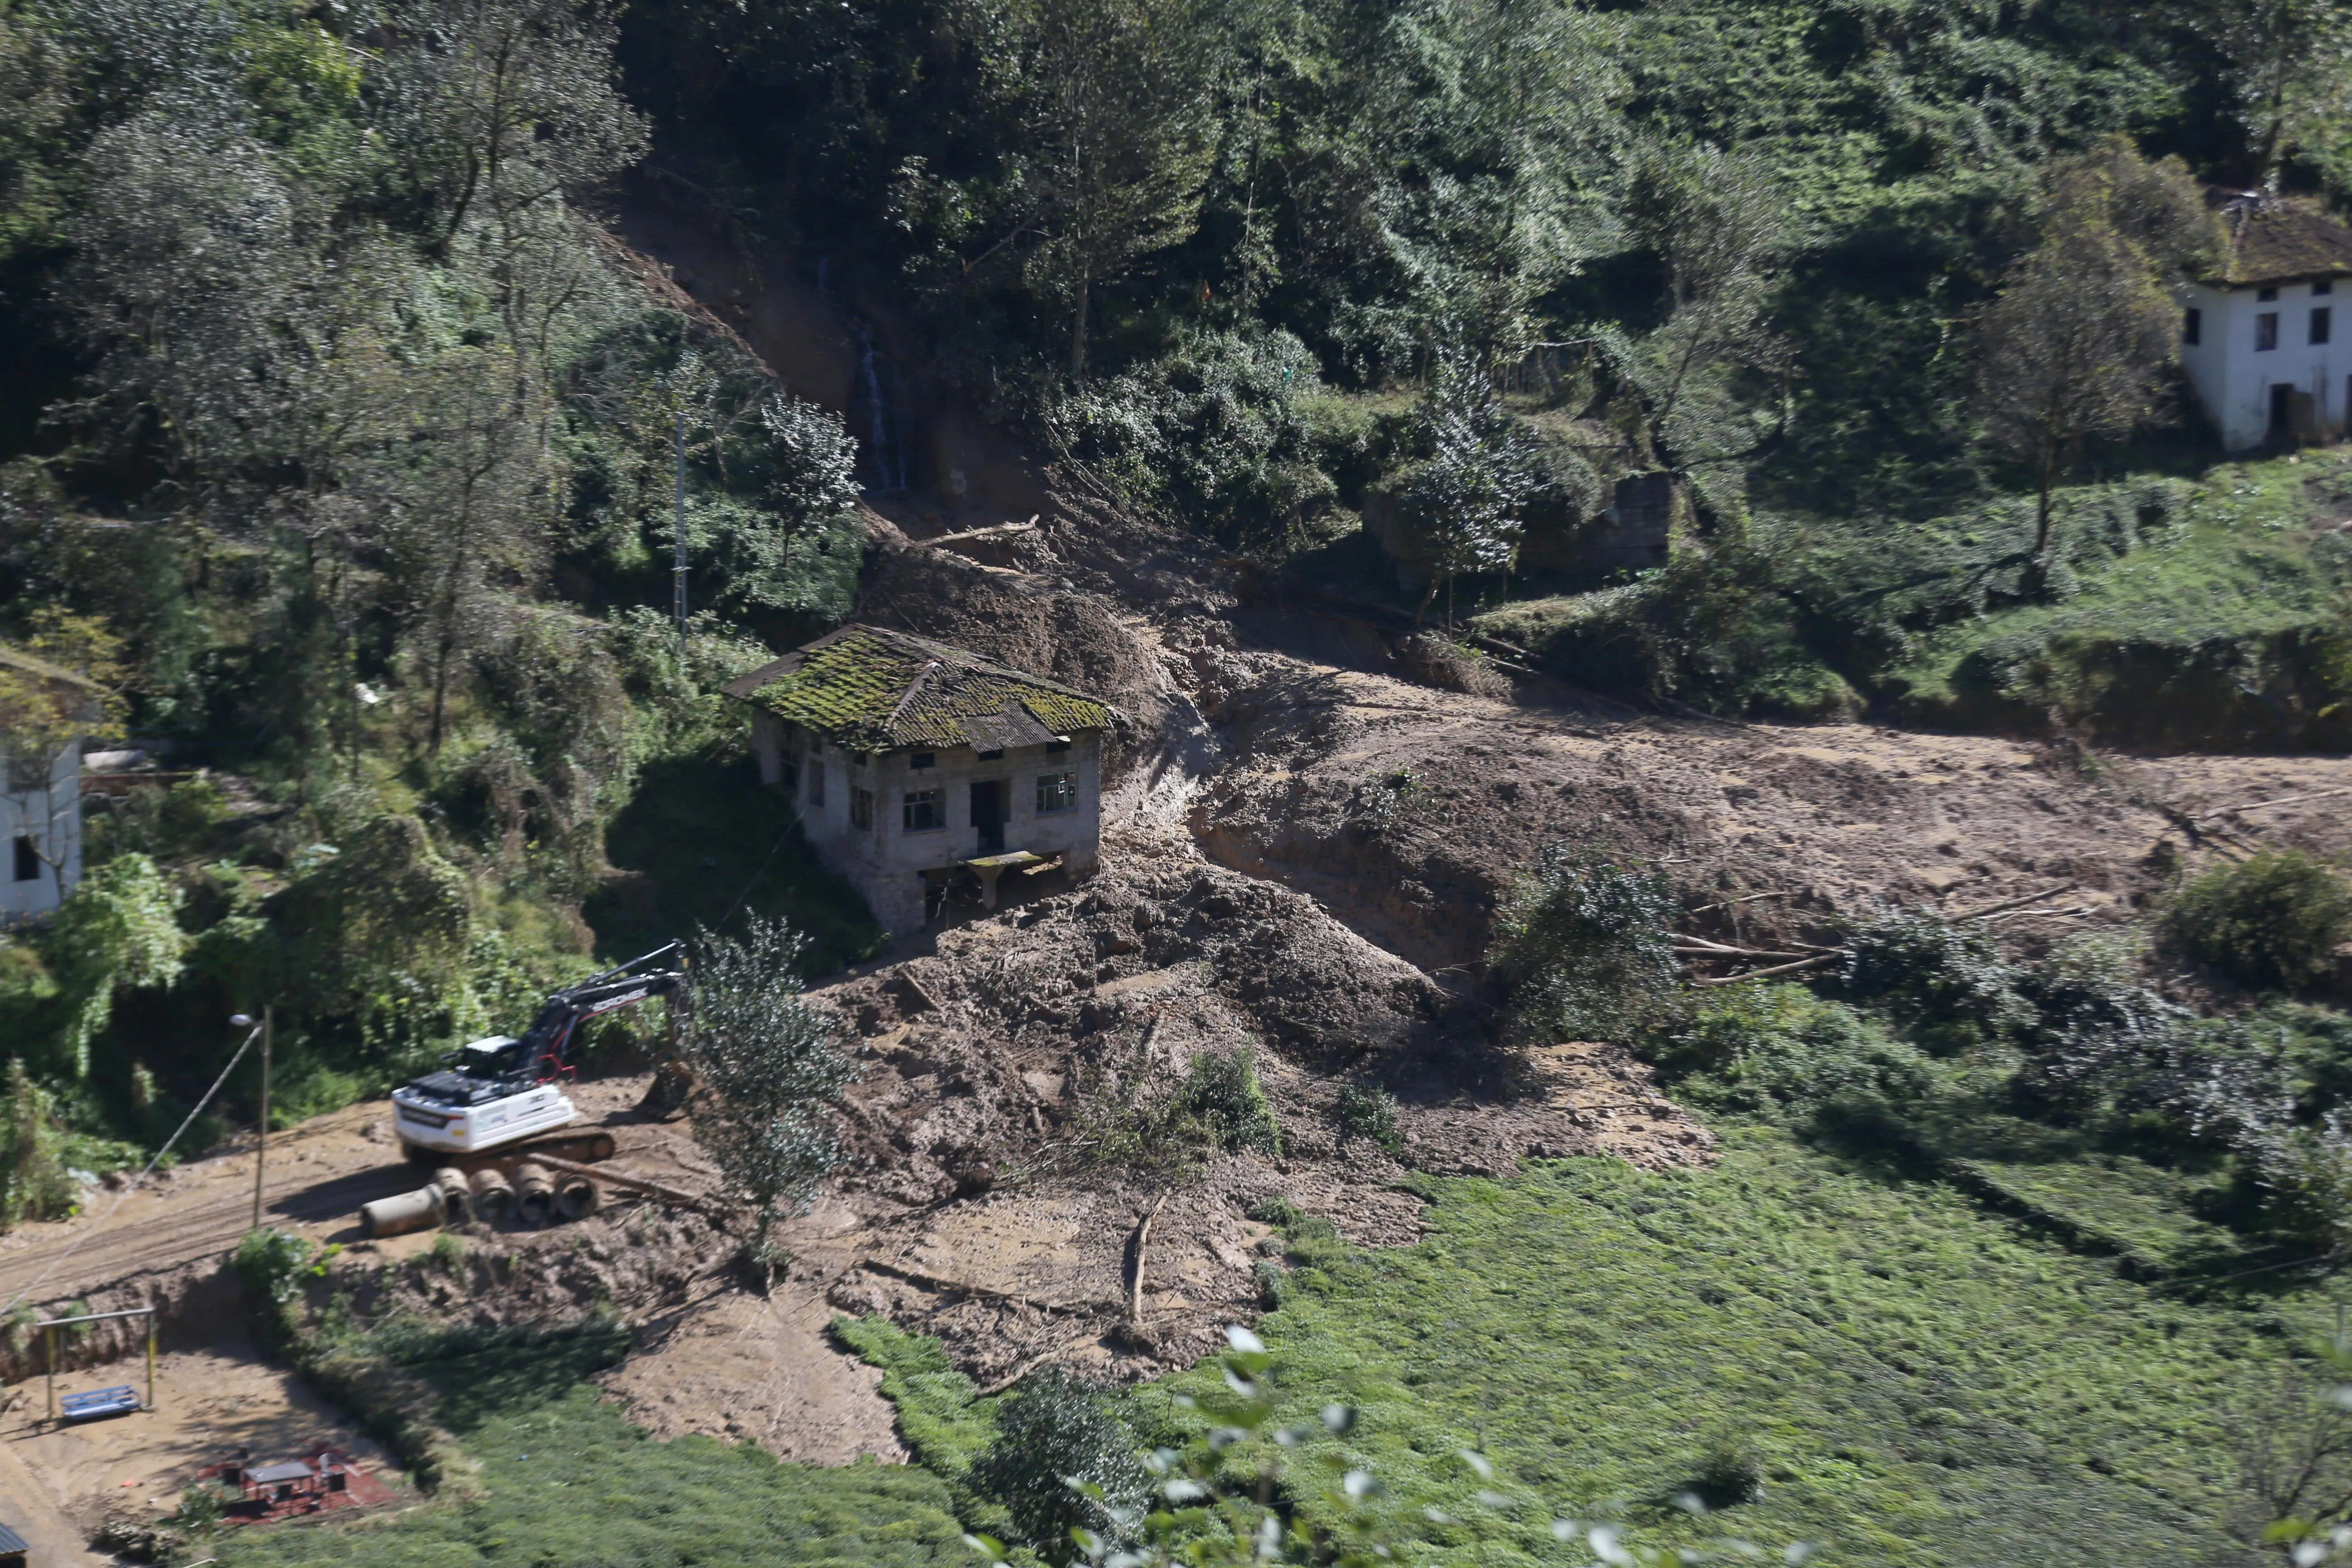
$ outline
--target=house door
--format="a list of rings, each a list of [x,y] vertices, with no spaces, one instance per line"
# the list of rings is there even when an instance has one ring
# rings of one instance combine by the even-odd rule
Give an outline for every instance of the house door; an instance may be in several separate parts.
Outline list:
[[[1002,780],[974,781],[971,786],[971,810],[973,826],[977,829],[980,852],[984,855],[1003,853],[1004,847],[1004,787]]]
[[[2294,389],[2292,384],[2273,384],[2270,389],[2269,416],[2267,439],[2273,444],[2284,444],[2290,438],[2292,431],[2292,412]]]

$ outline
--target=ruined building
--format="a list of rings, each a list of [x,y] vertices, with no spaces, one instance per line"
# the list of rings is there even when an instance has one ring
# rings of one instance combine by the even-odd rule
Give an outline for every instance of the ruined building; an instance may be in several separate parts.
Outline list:
[[[729,684],[724,690],[753,707],[753,742],[763,781],[794,797],[808,843],[857,888],[882,925],[895,935],[921,928],[959,880],[986,906],[994,905],[1001,878],[1031,875],[1059,866],[1074,876],[1091,873],[1098,855],[1102,742],[1118,717],[1108,704],[950,646],[898,632],[851,624]]]

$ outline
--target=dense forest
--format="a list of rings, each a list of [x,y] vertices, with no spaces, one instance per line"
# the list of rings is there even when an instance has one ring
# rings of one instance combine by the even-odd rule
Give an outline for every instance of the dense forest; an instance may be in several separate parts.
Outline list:
[[[1793,724],[1867,721],[2047,742],[2092,778],[2103,748],[2340,753],[2352,734],[2352,468],[2325,452],[2226,456],[2179,370],[2179,290],[2221,264],[2217,188],[2326,213],[2352,206],[2352,10],[2328,0],[0,0],[0,720],[14,755],[79,744],[145,752],[145,769],[88,805],[81,887],[56,915],[0,936],[0,1218],[52,1217],[163,1143],[239,1042],[231,1015],[276,1009],[278,1125],[378,1095],[462,1039],[520,1026],[549,986],[740,914],[789,920],[809,979],[881,952],[881,931],[746,767],[747,720],[719,686],[852,616],[871,546],[860,499],[943,496],[949,477],[788,381],[619,237],[656,208],[808,292],[884,348],[907,405],[958,412],[1085,521],[1110,516],[1265,595],[1301,589],[1424,634],[1468,690],[1484,661],[1673,715]],[[1792,1128],[1918,1161],[1979,1159],[2000,1138],[2185,1153],[2204,1242],[2236,1226],[2252,1258],[2348,1247],[2344,1014],[2314,996],[2352,921],[2339,873],[2292,849],[2185,882],[2140,940],[2020,955],[1924,915],[1849,910],[1839,971],[1678,1001],[1673,889],[1644,869],[1560,857],[1528,868],[1476,982],[1499,1037],[1630,1041],[1691,1101],[1755,1129],[1739,1181],[1797,1183]],[[1669,496],[1661,558],[1634,567],[1591,551],[1634,480]],[[1268,1222],[1342,1284],[1370,1278],[1293,1211]],[[240,1081],[187,1140],[216,1144],[261,1113]],[[593,1048],[636,1065],[656,1026],[621,1016]],[[1646,1216],[1653,1199],[1591,1185],[1574,1200]],[[2198,1340],[2200,1377],[2240,1352]]]

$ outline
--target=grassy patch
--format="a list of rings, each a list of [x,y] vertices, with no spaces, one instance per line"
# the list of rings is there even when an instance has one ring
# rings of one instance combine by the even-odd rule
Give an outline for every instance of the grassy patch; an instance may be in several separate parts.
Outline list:
[[[1895,658],[1883,681],[1909,716],[1937,723],[2031,723],[2052,706],[2118,743],[2342,745],[2347,720],[2340,707],[2352,688],[2352,650],[2344,617],[2344,594],[2352,582],[2352,548],[2328,526],[2346,511],[2352,474],[2342,454],[2315,455],[2301,460],[2223,465],[2204,477],[2180,517],[2162,536],[2108,563],[2084,562],[2054,602],[1998,607],[1923,637]]]
[[[919,1568],[967,1561],[945,1487],[924,1469],[865,1462],[837,1469],[783,1464],[750,1444],[735,1448],[700,1436],[659,1443],[632,1425],[584,1378],[625,1349],[625,1337],[594,1330],[569,1336],[520,1338],[411,1364],[444,1395],[442,1417],[479,1467],[481,1495],[464,1504],[440,1502],[390,1517],[310,1528],[226,1531],[205,1549],[231,1568],[330,1561],[353,1568],[472,1568],[497,1564],[603,1568],[814,1564]]]
[[[799,835],[793,804],[778,791],[760,786],[749,763],[676,759],[647,766],[631,800],[607,829],[605,850],[622,874],[585,903],[583,914],[595,931],[598,955],[617,962],[705,927],[749,914],[783,918],[812,940],[807,958],[811,978],[835,971],[877,952],[883,935],[854,889],[822,866]]]
[[[972,1467],[996,1438],[994,1411],[1004,1395],[981,1397],[971,1380],[953,1367],[937,1338],[908,1333],[883,1318],[835,1319],[829,1329],[836,1342],[882,1371],[882,1392],[896,1406],[899,1434],[919,1463],[948,1482],[961,1514],[975,1529],[1003,1536],[1010,1524],[1002,1505],[978,1495],[969,1483]]]
[[[1890,1564],[2071,1564],[2092,1538],[2116,1562],[2191,1562],[2215,1547],[2231,1450],[2221,1411],[2229,1396],[2268,1380],[2281,1354],[2274,1304],[2187,1303],[1995,1216],[1948,1186],[1864,1172],[1768,1129],[1731,1128],[1717,1171],[1651,1174],[1598,1159],[1544,1165],[1518,1180],[1434,1182],[1429,1240],[1375,1261],[1332,1256],[1294,1272],[1282,1307],[1261,1323],[1293,1421],[1336,1398],[1363,1410],[1353,1452],[1381,1477],[1397,1529],[1450,1562],[1583,1561],[1549,1535],[1549,1520],[1615,1503],[1667,1538],[1679,1529],[1668,1505],[1727,1441],[1754,1444],[1767,1468],[1764,1496],[1732,1511],[1734,1527],[1764,1540],[1821,1540],[1843,1561]],[[1143,1432],[1182,1430],[1174,1394],[1207,1391],[1216,1374],[1203,1369],[1137,1392],[1132,1416]],[[1502,1468],[1509,1506],[1481,1508],[1458,1448],[1481,1448]]]

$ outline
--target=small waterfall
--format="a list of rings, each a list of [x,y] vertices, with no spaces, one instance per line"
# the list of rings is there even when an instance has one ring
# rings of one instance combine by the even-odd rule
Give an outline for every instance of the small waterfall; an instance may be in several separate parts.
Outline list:
[[[902,431],[894,396],[897,377],[894,369],[875,349],[868,331],[861,324],[855,327],[859,351],[861,394],[866,414],[866,452],[872,473],[873,488],[881,491],[904,490],[908,484]]]

